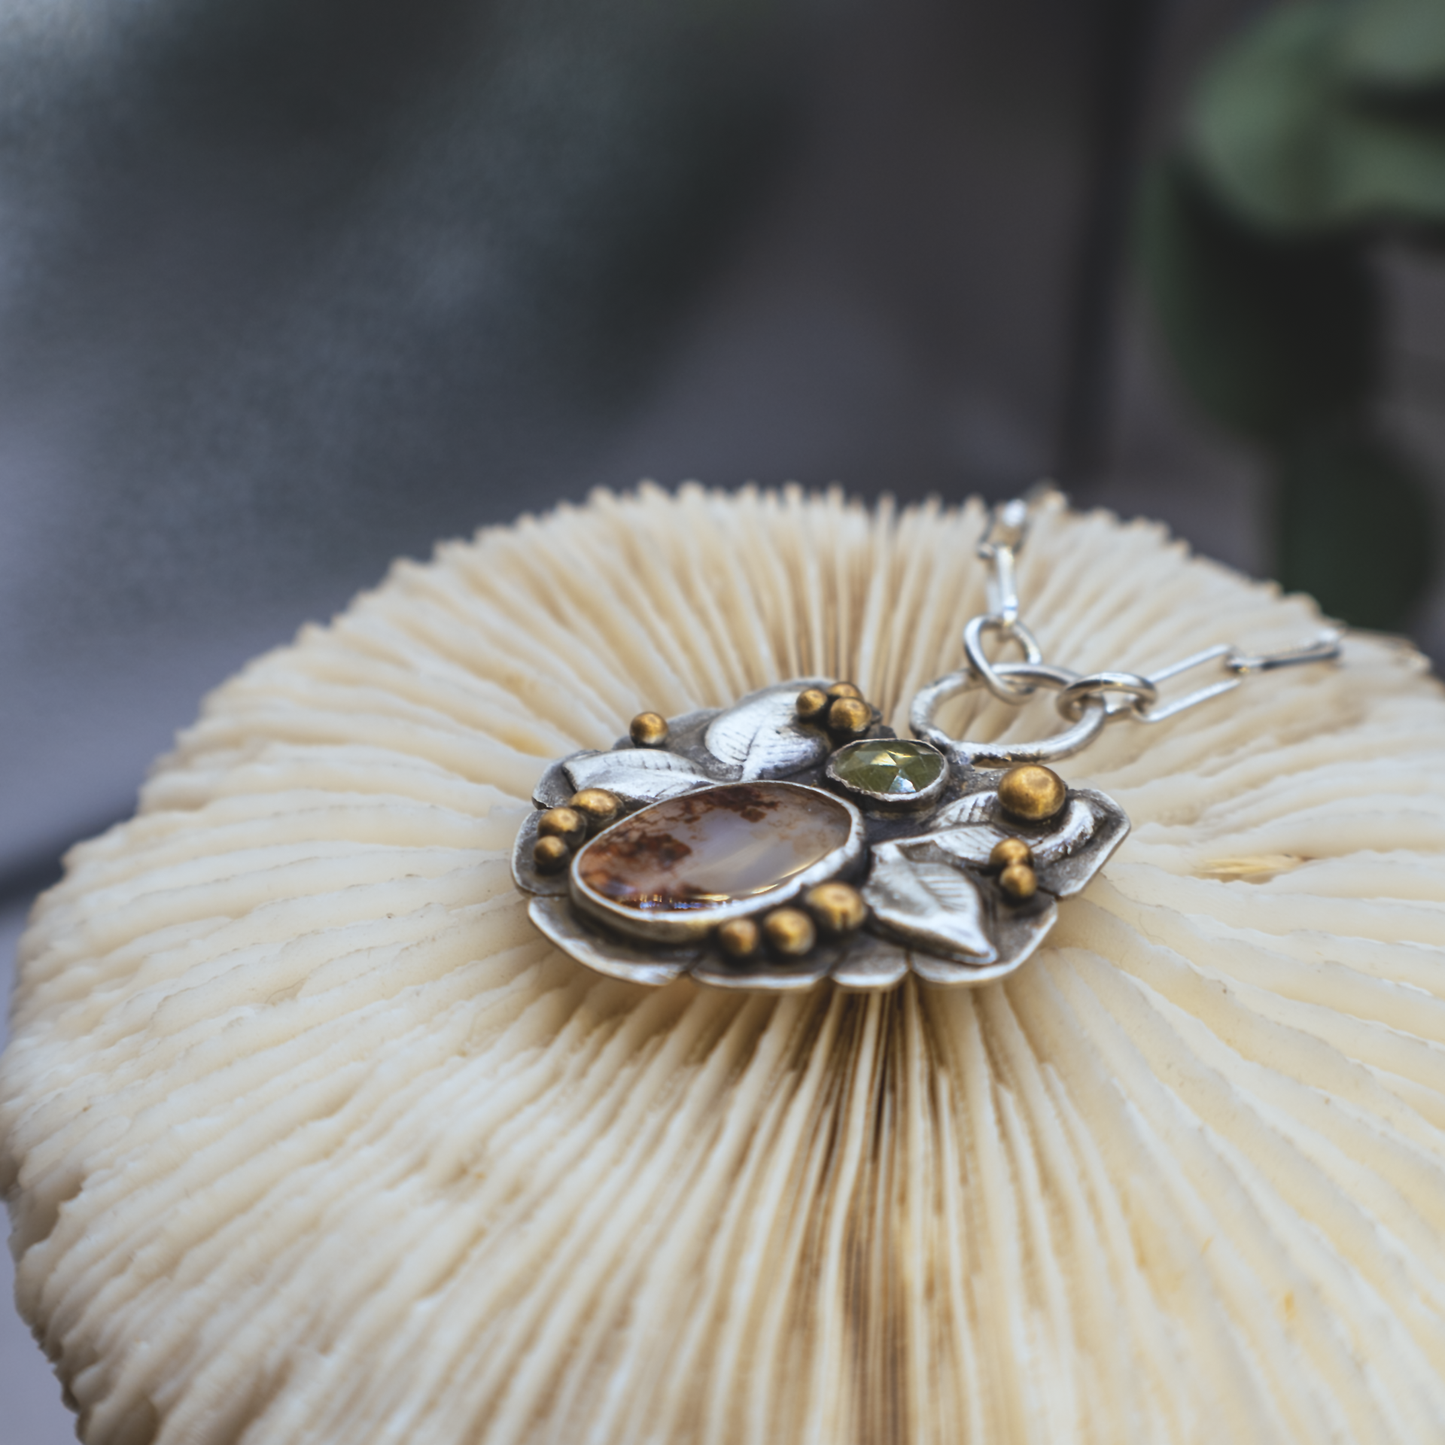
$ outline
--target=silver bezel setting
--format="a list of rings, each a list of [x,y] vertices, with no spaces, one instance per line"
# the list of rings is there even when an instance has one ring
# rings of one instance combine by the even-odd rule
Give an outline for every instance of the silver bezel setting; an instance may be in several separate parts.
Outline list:
[[[825,776],[830,786],[840,795],[850,796],[879,810],[897,814],[921,813],[931,808],[942,796],[949,784],[951,768],[948,754],[926,739],[899,740],[909,744],[925,747],[940,757],[941,769],[939,777],[922,790],[912,794],[898,794],[882,793],[860,787],[840,776],[836,770],[837,763],[854,749],[891,740],[880,738],[864,738],[845,744],[831,753],[825,766]]]
[[[1033,824],[1010,818],[996,796],[1003,770],[981,767],[970,749],[943,748],[944,774],[919,795],[880,795],[844,782],[833,769],[833,757],[856,742],[890,740],[894,734],[875,720],[861,738],[840,738],[795,716],[800,691],[829,684],[805,677],[750,693],[731,708],[705,710],[670,719],[661,747],[642,747],[622,738],[610,752],[583,751],[550,765],[536,787],[533,812],[520,827],[512,863],[517,886],[532,897],[528,912],[539,930],[572,958],[601,974],[639,984],[660,985],[685,976],[701,984],[733,990],[796,991],[830,980],[847,991],[893,989],[911,974],[933,986],[975,986],[1004,977],[1019,967],[1043,941],[1057,916],[1058,900],[1082,888],[1128,833],[1128,817],[1100,792],[1069,789],[1066,808],[1048,822]],[[580,866],[587,849],[621,823],[661,801],[738,782],[766,782],[817,794],[848,812],[847,841],[772,889],[715,907],[656,912],[626,907],[581,883]],[[720,923],[806,905],[810,888],[834,879],[853,883],[870,909],[861,930],[835,938],[824,933],[802,958],[783,958],[764,949],[742,962],[724,956],[714,934]],[[622,803],[619,817],[577,848],[562,871],[541,873],[531,857],[541,815],[584,787],[605,787]],[[1039,886],[1034,898],[1021,903],[1007,899],[988,860],[995,842],[1008,835],[1028,843]]]
[[[849,828],[845,841],[811,865],[769,890],[710,908],[654,912],[632,908],[608,898],[586,884],[580,876],[584,859],[593,847],[606,841],[618,826],[640,816],[661,803],[638,809],[594,836],[574,854],[568,873],[568,890],[572,903],[582,912],[634,939],[673,945],[704,941],[718,926],[737,918],[751,918],[792,902],[812,886],[855,871],[863,859],[866,845],[864,820],[857,807],[843,797],[820,789],[776,779],[758,781],[756,785],[784,789],[815,797],[843,810]],[[722,783],[696,789],[686,796],[702,796],[738,784]]]
[[[752,692],[732,706],[668,718],[641,713],[611,752],[583,751],[549,766],[533,793],[537,811],[519,830],[512,871],[539,929],[576,960],[613,977],[655,985],[688,974],[698,982],[731,989],[798,990],[830,978],[840,988],[877,991],[896,987],[911,973],[929,985],[974,986],[1007,977],[1037,949],[1056,920],[1058,901],[1082,890],[1129,833],[1129,817],[1103,793],[1068,788],[1060,777],[1028,777],[1028,770],[1075,755],[1117,719],[1153,725],[1232,689],[1251,673],[1339,660],[1342,640],[1334,629],[1281,652],[1254,654],[1220,643],[1145,675],[1111,667],[1084,675],[1045,661],[1041,644],[1020,616],[1015,560],[1035,514],[1062,506],[1061,495],[1044,486],[994,508],[976,553],[988,566],[988,610],[969,619],[962,635],[966,666],[923,687],[912,700],[909,719],[914,738],[943,754],[943,774],[919,794],[876,793],[838,776],[836,755],[849,744],[895,738],[854,685],[803,677]],[[551,819],[548,841],[537,842],[540,815],[592,787],[612,793],[624,817],[654,803],[720,784],[765,780],[828,792],[860,820],[847,847],[763,893],[709,910],[678,909],[667,915],[626,908],[580,884],[577,855],[558,871],[577,828],[572,818]],[[1045,689],[1068,727],[1034,743],[953,738],[934,722],[945,700],[980,689],[1013,708]],[[1161,697],[1159,685],[1216,660],[1226,675],[1173,700]],[[810,912],[821,936],[781,910],[758,929],[740,922],[794,900]],[[1023,650],[1022,662],[989,658],[985,638]],[[847,885],[809,894],[806,889],[831,879]],[[787,959],[759,952],[764,940],[773,943]]]

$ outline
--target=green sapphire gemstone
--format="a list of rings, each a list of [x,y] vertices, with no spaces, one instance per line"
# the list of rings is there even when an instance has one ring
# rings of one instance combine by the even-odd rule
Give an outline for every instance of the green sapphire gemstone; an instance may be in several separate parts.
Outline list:
[[[854,743],[838,751],[831,762],[831,771],[837,779],[852,789],[901,799],[923,793],[943,776],[947,762],[941,752],[928,743],[894,739],[880,739]]]

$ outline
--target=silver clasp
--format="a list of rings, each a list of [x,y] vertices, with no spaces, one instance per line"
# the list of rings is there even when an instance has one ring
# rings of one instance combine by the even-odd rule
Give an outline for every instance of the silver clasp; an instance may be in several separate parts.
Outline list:
[[[992,508],[989,523],[977,546],[977,555],[992,566],[987,583],[988,617],[999,628],[1010,632],[1020,617],[1016,581],[1015,556],[1027,536],[1030,504],[1024,499],[1016,498]]]
[[[1223,667],[1228,676],[1171,702],[1158,703],[1132,710],[1131,715],[1141,722],[1157,723],[1236,687],[1252,672],[1267,671],[1285,667],[1337,660],[1341,654],[1341,636],[1334,629],[1327,629],[1314,639],[1276,653],[1247,655],[1231,644],[1218,644],[1147,675],[1147,681],[1153,686],[1217,659],[1223,659]]]
[[[925,688],[914,701],[914,734],[965,755],[1025,758],[1066,757],[1091,740],[1105,723],[1125,719],[1156,724],[1235,688],[1251,673],[1335,660],[1341,655],[1341,635],[1332,629],[1294,647],[1273,653],[1249,654],[1230,644],[1217,644],[1147,675],[1111,670],[1082,675],[1044,662],[1038,642],[1020,618],[1015,559],[1026,538],[1033,510],[1063,501],[1049,483],[1041,483],[1029,496],[994,505],[976,552],[990,566],[987,582],[988,611],[970,619],[963,634],[966,668]],[[980,686],[1008,705],[1020,705],[1042,687],[1056,690],[1056,709],[1074,726],[1055,739],[993,753],[980,744],[949,739],[932,725],[933,712],[945,697]],[[1217,660],[1225,676],[1172,701],[1159,700],[1159,684]],[[1021,663],[992,661],[983,649],[986,635],[1017,646],[1024,654]]]

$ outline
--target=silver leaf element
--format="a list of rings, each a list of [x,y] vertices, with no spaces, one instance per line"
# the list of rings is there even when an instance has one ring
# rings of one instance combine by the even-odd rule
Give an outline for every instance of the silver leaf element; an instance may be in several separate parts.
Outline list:
[[[991,963],[997,953],[983,929],[983,902],[972,878],[934,853],[929,842],[914,841],[881,843],[874,848],[872,869],[863,893],[877,923],[905,944],[970,962]]]
[[[820,762],[828,753],[828,741],[822,730],[799,723],[795,715],[796,696],[806,682],[794,681],[751,693],[734,706],[719,713],[708,726],[704,741],[706,749],[744,781],[785,776]]]
[[[853,936],[841,961],[832,970],[833,981],[841,988],[858,991],[878,991],[891,989],[901,982],[908,972],[910,955],[897,944],[865,932]]]
[[[639,946],[588,926],[579,920],[564,898],[534,897],[529,904],[529,916],[536,927],[552,942],[575,960],[600,973],[629,982],[655,986],[671,982],[697,961],[699,950],[670,950]]]
[[[993,848],[1009,834],[997,826],[985,823],[979,823],[950,828],[927,836],[927,840],[935,845],[957,864],[983,867],[987,865]]]
[[[963,795],[954,802],[941,809],[931,820],[930,826],[936,830],[993,822],[1001,812],[997,799],[997,792],[991,789]]]
[[[609,752],[584,754],[566,760],[564,768],[575,789],[600,788],[612,792],[628,804],[651,803],[692,791],[715,782],[678,755],[654,749],[625,748]]]
[[[1106,795],[1090,790],[1071,791],[1067,805],[1057,824],[1044,831],[1009,826],[1000,809],[980,809],[978,815],[999,820],[950,827],[906,842],[914,844],[930,843],[958,865],[985,867],[994,846],[1006,836],[1023,837],[1029,844],[1041,888],[1061,899],[1079,893],[1128,834],[1128,816]],[[997,799],[992,792],[972,796],[985,799]],[[957,816],[956,805],[944,814]]]
[[[701,962],[690,970],[690,976],[696,982],[721,989],[771,992],[800,991],[811,989],[826,978],[839,953],[837,948],[818,947],[800,962],[788,964],[765,964],[760,967],[740,969],[715,955],[705,953]]]
[[[1042,834],[1013,831],[994,823],[971,823],[944,829],[927,835],[929,840],[959,863],[982,867],[987,864],[993,848],[1006,837],[1022,835],[1029,844],[1037,868],[1045,867],[1077,852],[1086,845],[1096,830],[1096,818],[1086,802],[1074,795],[1069,801],[1057,825]]]
[[[1031,845],[1036,867],[1048,866],[1081,850],[1090,840],[1096,831],[1097,821],[1092,810],[1086,801],[1075,794],[1071,795],[1062,816],[1050,830]]]
[[[1070,897],[1082,890],[1128,835],[1131,826],[1127,815],[1108,795],[1089,789],[1083,789],[1070,793],[1070,807],[1078,806],[1087,818],[1087,829],[1078,836],[1060,837],[1063,845],[1053,849],[1043,857],[1035,850],[1041,885],[1060,898]]]
[[[925,982],[953,987],[976,987],[1007,976],[1019,968],[1032,954],[1048,933],[1056,918],[1057,906],[1049,899],[1047,907],[1008,928],[998,944],[998,957],[990,964],[960,963],[917,951],[909,955],[913,972]]]
[[[534,811],[523,820],[514,845],[512,863],[513,880],[519,888],[526,893],[546,895],[565,895],[568,891],[568,882],[565,873],[542,873],[536,866],[533,850],[538,838],[538,822],[541,816],[540,811]]]

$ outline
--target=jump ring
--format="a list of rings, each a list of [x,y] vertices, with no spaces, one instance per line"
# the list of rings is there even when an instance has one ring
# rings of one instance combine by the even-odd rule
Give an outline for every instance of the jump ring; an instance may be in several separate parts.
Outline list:
[[[910,728],[914,736],[933,744],[966,766],[1005,766],[1022,762],[1049,762],[1066,758],[1082,750],[1098,736],[1108,718],[1105,703],[1095,694],[1082,698],[1080,718],[1072,727],[1042,742],[1009,746],[952,738],[932,723],[937,710],[945,700],[984,685],[984,680],[970,667],[936,680],[916,694],[910,710]],[[1077,681],[1077,675],[1067,669],[1025,662],[998,664],[996,670],[1005,679],[1017,678],[1025,684],[1063,690]]]
[[[1104,671],[1082,677],[1061,690],[1056,700],[1058,711],[1067,719],[1077,719],[1080,715],[1084,699],[1094,697],[1103,700],[1109,719],[1129,713],[1137,715],[1143,708],[1153,704],[1158,698],[1158,688],[1145,677],[1125,672]],[[1109,695],[1121,695],[1124,700],[1120,706],[1109,706]]]
[[[985,632],[997,632],[1006,639],[1017,642],[1024,652],[1026,666],[1037,667],[1042,665],[1042,651],[1029,629],[1019,620],[1009,622],[999,617],[982,615],[973,617],[966,625],[963,638],[965,654],[972,670],[993,695],[1012,705],[1019,705],[1034,693],[1033,685],[1010,683],[1005,676],[1007,665],[994,665],[983,651],[982,638]]]

